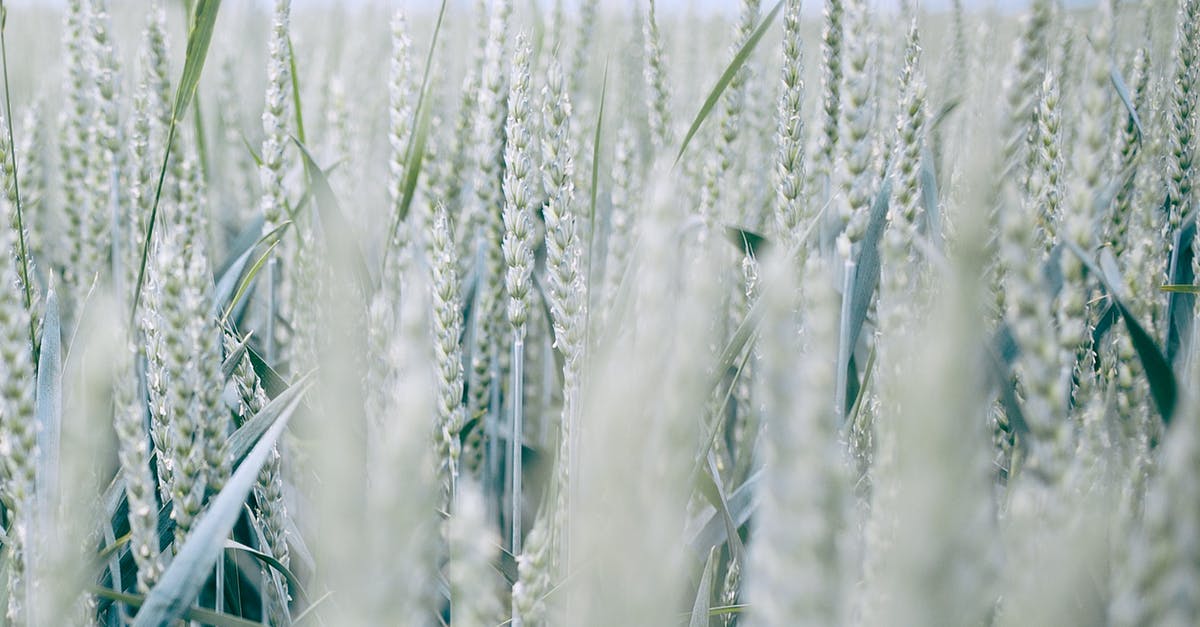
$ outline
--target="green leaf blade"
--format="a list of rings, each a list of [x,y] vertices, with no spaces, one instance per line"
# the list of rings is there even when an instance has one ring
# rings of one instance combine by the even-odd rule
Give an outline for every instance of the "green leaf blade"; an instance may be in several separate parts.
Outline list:
[[[783,0],[779,0],[735,55],[716,83],[693,121],[675,158],[675,164],[679,161],[693,138],[718,102],[724,91],[748,59],[777,16],[783,6]]]

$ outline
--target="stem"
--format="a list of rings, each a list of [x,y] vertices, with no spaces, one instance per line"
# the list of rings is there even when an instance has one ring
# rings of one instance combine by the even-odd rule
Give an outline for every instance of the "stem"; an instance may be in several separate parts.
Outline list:
[[[13,174],[13,189],[19,248],[21,279],[23,286],[26,310],[32,311],[32,293],[29,278],[29,267],[22,207],[19,185],[18,164],[13,126],[11,101],[9,84],[5,33],[7,9],[0,0],[0,63],[3,69],[4,90],[7,130]],[[34,348],[34,362],[38,361],[35,323],[31,315],[29,325],[31,344]]]
[[[853,351],[853,347],[849,346],[849,321],[852,302],[852,294],[856,272],[856,266],[853,260],[845,260],[841,312],[841,322],[839,334],[839,344],[837,370],[837,386],[835,392],[835,408],[839,417],[844,421],[846,414],[845,404],[848,381],[848,369],[850,356]]]
[[[217,562],[216,569],[216,573],[214,579],[215,588],[214,609],[219,613],[224,611],[224,595],[225,559],[225,551],[222,550],[221,555]]]
[[[513,398],[512,432],[510,436],[512,468],[512,535],[511,546],[513,556],[521,555],[522,534],[522,472],[523,396],[524,344],[524,327],[514,329],[512,377],[512,387],[510,392]],[[523,624],[514,597],[512,609],[512,626],[519,627]]]
[[[177,116],[173,113],[171,118],[163,161],[150,216],[147,225],[146,233],[143,244],[139,273],[133,297],[133,304],[130,314],[130,323],[131,329],[136,320],[136,315],[140,301],[150,247],[152,241],[158,208],[167,170],[172,146],[176,131]]]
[[[512,553],[518,556],[521,550],[522,462],[523,406],[524,340],[522,330],[514,330],[512,378],[512,430],[510,439],[512,466]]]
[[[268,261],[268,278],[267,317],[264,344],[264,351],[268,363],[273,364],[277,363],[275,332],[275,322],[277,314],[277,290],[280,277],[277,258],[273,257]]]

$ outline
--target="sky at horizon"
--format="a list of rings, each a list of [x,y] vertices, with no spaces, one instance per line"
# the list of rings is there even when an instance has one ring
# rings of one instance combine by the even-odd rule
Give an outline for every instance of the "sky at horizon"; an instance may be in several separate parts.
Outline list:
[[[341,4],[361,6],[370,5],[404,6],[419,9],[438,5],[439,0],[294,0],[293,6],[298,9],[308,6],[326,6]],[[735,12],[739,4],[738,0],[658,0],[658,6],[664,10],[683,10],[691,6],[706,12]],[[1013,10],[1022,8],[1028,4],[1028,0],[964,0],[968,6],[994,8],[1000,10]],[[65,0],[7,0],[12,7],[32,6],[61,6]],[[937,12],[949,9],[952,5],[952,0],[918,0],[924,10]],[[899,6],[900,0],[867,0],[880,8],[894,8]],[[824,4],[824,0],[805,0],[804,4],[807,11],[816,12]],[[602,5],[627,6],[631,0],[601,0]],[[1096,0],[1068,0],[1068,4],[1075,5],[1093,4]],[[256,2],[265,3],[267,0],[232,0],[236,2]],[[544,4],[549,4],[550,0],[539,0]]]

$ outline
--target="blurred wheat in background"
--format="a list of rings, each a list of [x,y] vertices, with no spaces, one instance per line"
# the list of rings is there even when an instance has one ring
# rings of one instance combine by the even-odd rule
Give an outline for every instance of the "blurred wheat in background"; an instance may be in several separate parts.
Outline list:
[[[586,0],[326,3],[68,0],[0,7],[3,88],[0,115],[0,625],[561,625],[820,626],[1045,625],[1192,626],[1200,624],[1200,349],[1196,220],[1200,131],[1200,0],[1004,3],[841,0],[727,0],[727,5]]]

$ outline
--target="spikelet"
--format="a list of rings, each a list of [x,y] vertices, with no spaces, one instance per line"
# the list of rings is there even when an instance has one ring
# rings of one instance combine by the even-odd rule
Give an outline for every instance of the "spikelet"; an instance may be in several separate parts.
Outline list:
[[[552,576],[554,563],[551,518],[543,512],[538,515],[526,538],[523,552],[517,558],[518,580],[512,587],[513,605],[515,612],[527,625],[543,625],[547,611],[545,598],[552,589],[553,580]]]
[[[1012,66],[1005,79],[1004,91],[1005,95],[1004,146],[1004,162],[1007,167],[1020,167],[1022,171],[1026,170],[1025,160],[1032,149],[1028,147],[1036,119],[1039,89],[1049,55],[1048,30],[1053,19],[1053,8],[1050,0],[1037,0],[1032,3],[1030,12],[1023,17],[1021,34],[1014,46]]]
[[[792,0],[787,3],[784,15],[783,58],[781,82],[782,92],[779,99],[777,116],[775,173],[776,179],[775,226],[782,240],[792,245],[798,237],[801,224],[813,214],[811,208],[807,211],[801,206],[804,196],[805,168],[803,108],[804,95],[801,23],[801,1]]]
[[[1169,126],[1166,133],[1168,154],[1167,158],[1169,210],[1165,231],[1166,238],[1171,241],[1191,203],[1195,174],[1193,170],[1196,159],[1196,113],[1200,99],[1200,21],[1200,0],[1180,0],[1173,60],[1173,73],[1168,104]]]
[[[271,555],[286,567],[290,562],[290,554],[286,536],[288,514],[283,494],[281,457],[278,443],[260,472],[254,490],[257,516],[262,524],[262,529]],[[247,350],[238,361],[231,376],[232,381],[237,393],[238,403],[236,411],[243,423],[258,414],[269,402]],[[237,346],[236,338],[228,332],[224,337],[227,359]]]
[[[636,140],[632,127],[626,123],[619,131],[613,157],[612,186],[610,198],[611,206],[605,256],[602,302],[610,303],[615,302],[621,282],[631,270],[629,263],[634,245],[633,220],[639,204],[640,178],[636,170]],[[603,313],[606,321],[612,310],[604,307]]]
[[[111,232],[110,224],[124,202],[121,195],[122,161],[118,95],[117,56],[111,34],[112,22],[108,7],[108,0],[91,0],[90,36],[91,36],[89,73],[93,76],[91,115],[89,121],[89,149],[93,152],[88,160],[87,183],[89,190],[95,197],[86,205],[88,212],[84,219],[83,267],[106,277],[109,273],[105,270],[115,238],[120,245],[120,235]],[[119,257],[113,262],[120,263]]]
[[[704,184],[700,194],[699,216],[705,221],[706,230],[714,230],[718,221],[723,219],[721,191],[726,182],[726,177],[736,165],[734,153],[742,124],[742,116],[745,103],[746,87],[750,79],[750,68],[744,65],[734,76],[723,93],[716,147],[707,159],[704,171]],[[759,11],[759,0],[742,0],[729,55],[733,56],[741,48],[751,35],[756,24]]]
[[[90,15],[89,6],[82,0],[71,0],[67,5],[63,38],[67,76],[64,92],[66,103],[60,115],[60,164],[63,176],[63,202],[69,246],[69,252],[63,262],[63,278],[70,301],[79,300],[86,287],[88,268],[83,265],[86,244],[85,237],[86,218],[91,212],[89,207],[92,197],[88,190],[84,178],[89,168],[88,133],[92,102],[88,77],[88,51],[84,44],[89,41]]]
[[[533,177],[533,155],[538,149],[529,127],[533,113],[530,100],[530,46],[523,35],[517,38],[508,95],[503,192],[504,196],[503,215],[504,233],[502,248],[506,267],[505,288],[509,296],[507,312],[509,321],[518,339],[523,339],[531,302],[534,232],[532,212],[534,200],[530,184]]]
[[[400,310],[383,313],[381,319],[392,317],[389,329],[374,329],[383,336],[377,368],[381,369],[381,387],[370,391],[380,412],[368,415],[367,466],[371,474],[366,490],[367,527],[367,562],[369,575],[364,592],[365,607],[349,610],[362,613],[362,624],[394,624],[417,625],[430,623],[427,610],[434,592],[438,520],[434,512],[437,489],[428,435],[432,426],[428,420],[435,407],[434,369],[431,362],[434,352],[429,332],[430,316],[429,289],[425,277],[406,261],[401,277],[403,298],[394,305]],[[451,521],[451,581],[454,586],[455,562],[455,521]],[[472,529],[470,542],[489,547],[484,529]],[[487,568],[487,564],[472,563],[470,569]],[[481,574],[472,569],[471,575],[478,578]],[[455,623],[464,618],[455,613]]]
[[[15,179],[19,184],[23,206],[38,208],[47,206],[48,176],[50,151],[40,149],[48,144],[46,122],[47,117],[39,102],[26,109],[20,125],[16,154],[21,167]],[[25,219],[28,253],[30,257],[41,259],[44,265],[50,259],[44,249],[45,216],[38,219]]]
[[[1129,565],[1112,609],[1113,623],[1122,627],[1148,625],[1181,626],[1195,624],[1200,618],[1200,567],[1200,548],[1195,530],[1200,523],[1200,512],[1196,506],[1200,499],[1194,477],[1200,465],[1200,416],[1196,394],[1198,368],[1193,368],[1190,385],[1161,450],[1160,470],[1146,497],[1144,519],[1133,539]]]
[[[451,498],[458,475],[461,446],[459,438],[464,423],[464,408],[462,403],[463,377],[463,361],[459,340],[463,323],[461,312],[462,293],[455,254],[454,240],[450,230],[449,219],[445,205],[438,202],[434,210],[432,231],[428,240],[431,278],[430,282],[435,362],[437,366],[437,426],[435,434],[439,476],[445,498]]]
[[[137,589],[143,594],[149,592],[163,572],[158,533],[158,503],[155,497],[156,484],[150,470],[151,452],[149,434],[146,429],[148,413],[143,396],[139,394],[137,372],[134,367],[138,351],[132,343],[127,343],[118,360],[120,366],[114,392],[114,426],[118,441],[118,456],[125,485],[130,531],[130,550],[137,568]]]
[[[181,183],[182,201],[168,214],[162,238],[151,255],[143,329],[147,336],[148,384],[151,401],[154,442],[159,459],[160,487],[165,488],[174,504],[172,515],[176,522],[176,550],[183,541],[202,506],[206,488],[221,486],[230,471],[224,449],[228,425],[228,413],[219,407],[221,368],[218,330],[210,321],[212,277],[204,240],[207,229],[194,160],[185,157],[183,165],[186,177]]]
[[[463,79],[460,99],[453,136],[452,153],[448,161],[446,183],[450,193],[444,200],[451,215],[467,215],[464,199],[472,197],[474,184],[472,168],[475,160],[474,143],[475,121],[480,112],[478,107],[485,59],[484,54],[488,39],[488,21],[487,0],[477,0],[474,11],[478,20],[476,28],[477,38],[473,47],[473,56]],[[455,223],[450,225],[456,234],[459,251],[464,263],[473,258],[475,229],[465,223]]]
[[[879,610],[864,623],[906,626],[979,624],[987,621],[993,607],[992,576],[993,546],[978,539],[996,536],[988,461],[987,404],[978,402],[988,384],[983,362],[977,358],[987,340],[979,323],[983,300],[978,277],[988,260],[982,243],[991,235],[982,228],[985,204],[976,205],[963,207],[954,263],[941,285],[931,312],[914,315],[907,334],[888,328],[888,370],[881,370],[883,408],[879,423],[887,425],[891,458],[883,476],[876,475],[872,488],[885,494],[885,500],[873,500],[871,517],[886,516],[893,538],[883,546],[867,544],[866,551],[883,551],[866,559],[877,566],[877,587],[866,586],[861,595]],[[916,39],[911,37],[910,54]],[[988,182],[975,188],[985,190]]]
[[[592,55],[591,45],[596,26],[599,0],[581,0],[579,7],[579,19],[574,39],[574,48],[569,71],[569,84],[571,93],[577,97],[582,97],[582,90],[589,59]]]
[[[150,95],[148,85],[143,81],[134,92],[134,108],[129,135],[128,152],[127,190],[128,202],[122,224],[124,228],[122,253],[124,289],[131,307],[133,300],[141,264],[142,250],[147,222],[154,202],[155,158],[151,150],[152,114],[150,110]]]
[[[1064,167],[1062,151],[1063,139],[1061,101],[1058,78],[1052,73],[1047,73],[1040,91],[1040,98],[1037,104],[1036,136],[1031,147],[1030,161],[1029,192],[1037,210],[1035,226],[1036,240],[1043,255],[1047,254],[1057,241],[1053,225],[1059,221],[1063,202],[1063,171]]]
[[[1136,177],[1144,159],[1142,149],[1143,139],[1132,115],[1124,115],[1125,121],[1114,143],[1113,163],[1115,172],[1119,175],[1128,176],[1127,182],[1120,186],[1104,225],[1105,242],[1119,259],[1126,250],[1130,218],[1133,208]],[[1151,73],[1149,50],[1141,46],[1135,54],[1130,82],[1133,86],[1133,99],[1136,109],[1146,110]]]
[[[658,154],[672,139],[671,101],[667,73],[667,61],[655,13],[655,0],[650,0],[643,23],[643,37],[645,48],[645,66],[643,71],[648,101],[647,106],[653,151]]]
[[[1051,175],[1042,184],[1049,189],[1032,190],[1028,198],[1019,199],[1010,194],[1003,199],[1005,205],[1001,211],[999,252],[1005,268],[1006,319],[1021,353],[1014,363],[1014,369],[1023,397],[1023,411],[1031,433],[1026,447],[1030,468],[1053,484],[1059,475],[1058,457],[1065,445],[1066,425],[1063,419],[1067,402],[1058,372],[1057,336],[1054,332],[1054,309],[1043,272],[1044,258],[1029,251],[1041,249],[1036,233],[1048,199],[1057,200],[1058,137],[1056,127],[1049,127],[1053,132],[1044,133],[1041,146],[1046,152],[1039,157]],[[1058,99],[1053,74],[1047,76],[1042,92],[1039,121],[1044,122],[1057,120]]]
[[[1111,198],[1103,188],[1107,185],[1105,166],[1108,162],[1106,139],[1113,133],[1112,123],[1108,50],[1110,34],[1107,30],[1111,16],[1106,14],[1107,3],[1101,2],[1099,23],[1089,36],[1090,46],[1085,52],[1085,80],[1078,88],[1078,143],[1072,155],[1073,169],[1062,214],[1056,227],[1058,241],[1068,242],[1088,254],[1096,245],[1098,218],[1107,214],[1107,206],[1101,206],[1100,197]],[[1064,284],[1058,294],[1056,317],[1061,352],[1062,384],[1071,390],[1072,398],[1087,394],[1092,377],[1091,356],[1091,323],[1085,310],[1089,293],[1083,263],[1076,255],[1064,250],[1059,261]],[[1072,380],[1078,380],[1078,393],[1073,389]]]
[[[389,68],[389,125],[388,138],[390,149],[388,176],[388,191],[393,215],[400,215],[400,206],[403,200],[403,191],[408,172],[408,149],[414,123],[416,87],[414,82],[411,58],[411,42],[405,17],[403,11],[397,11],[392,18],[392,55]],[[403,232],[396,234],[402,241],[388,242],[388,246],[399,247],[407,244],[407,237]]]
[[[904,245],[911,247],[911,242],[915,237],[918,217],[921,207],[921,188],[920,173],[928,121],[924,79],[920,67],[921,47],[915,22],[910,28],[905,53],[905,61],[900,78],[900,109],[897,115],[897,146],[896,150],[893,194],[894,210],[888,223],[895,228],[894,232],[905,240]]]
[[[549,198],[543,210],[546,227],[545,237],[548,292],[555,345],[563,354],[563,404],[559,432],[555,479],[558,500],[555,538],[561,540],[571,499],[570,476],[574,463],[571,454],[580,409],[583,361],[587,329],[586,277],[584,272],[583,255],[584,245],[581,234],[579,210],[575,207],[571,135],[571,103],[561,65],[552,59],[546,86],[543,90],[543,131],[546,137],[542,144],[543,182]]]
[[[568,574],[573,563],[588,565],[579,572],[582,593],[564,624],[666,624],[676,621],[676,609],[662,598],[676,594],[684,585],[678,515],[689,499],[688,475],[693,463],[692,447],[697,440],[695,416],[702,410],[706,396],[704,359],[714,322],[722,286],[714,280],[716,250],[687,246],[681,253],[675,246],[649,246],[639,249],[637,284],[633,287],[638,311],[646,312],[627,344],[596,359],[594,386],[584,410],[587,447],[579,446],[579,491],[571,499],[577,515],[570,522]],[[663,183],[640,218],[639,231],[650,241],[663,241],[681,222],[668,182],[652,173],[650,178]],[[621,464],[614,464],[605,451],[623,451]],[[608,516],[613,511],[641,511],[638,517]]]
[[[285,567],[290,567],[290,551],[287,542],[288,513],[283,491],[282,458],[278,442],[260,471],[253,489],[255,515],[259,523],[266,546],[261,548]],[[230,378],[238,400],[235,411],[243,424],[259,413],[267,404],[269,400],[253,367],[248,348],[238,360]],[[284,619],[286,608],[286,589],[281,575],[277,572],[263,568],[264,580],[271,582],[264,587],[268,605],[267,610],[274,623]],[[227,360],[238,346],[237,338],[230,332],[223,334]]]
[[[9,556],[7,617],[14,622],[22,622],[28,608],[24,607],[26,586],[30,584],[24,575],[31,564],[27,559],[31,535],[36,529],[34,506],[38,432],[34,401],[35,372],[29,335],[30,316],[20,292],[18,271],[15,265],[14,235],[10,226],[12,209],[6,194],[0,194],[0,207],[3,211],[0,226],[0,376],[0,457],[3,467],[0,477],[0,498],[8,512],[7,519],[12,522],[8,530],[9,542],[5,549]]]
[[[492,627],[499,623],[502,610],[496,594],[491,563],[497,545],[495,535],[485,521],[484,501],[478,485],[468,481],[460,484],[449,524],[449,557],[447,578],[450,589],[451,612],[456,626],[469,627]]]
[[[841,116],[841,100],[843,76],[844,20],[845,9],[842,0],[826,0],[824,8],[824,21],[822,33],[821,98],[821,128],[818,140],[818,148],[809,188],[819,195],[815,197],[822,203],[828,202],[832,194],[832,178],[839,147],[839,120]]]
[[[0,226],[10,234],[12,239],[5,251],[11,254],[17,273],[17,281],[10,287],[22,296],[25,308],[33,318],[28,330],[31,334],[39,323],[35,309],[37,286],[33,281],[36,277],[31,277],[32,265],[29,237],[29,190],[23,186],[23,178],[14,168],[17,161],[17,151],[9,142],[7,131],[8,121],[0,111],[0,197],[0,219],[5,220]]]
[[[262,118],[264,137],[260,154],[261,164],[259,168],[262,195],[260,205],[264,217],[263,234],[269,233],[284,221],[286,200],[283,187],[284,168],[283,153],[288,140],[288,119],[290,103],[289,34],[291,0],[275,0],[274,5],[269,43],[269,60],[267,70],[267,87]]]
[[[491,402],[494,363],[497,358],[500,339],[496,326],[500,321],[504,263],[501,245],[503,231],[502,216],[501,168],[503,163],[503,128],[505,120],[506,74],[505,68],[509,19],[512,11],[512,0],[500,0],[493,8],[484,60],[483,77],[479,94],[479,108],[474,127],[476,154],[475,204],[469,221],[465,226],[473,245],[472,250],[483,258],[475,312],[468,411],[473,418],[483,416]]]
[[[854,569],[849,548],[851,481],[846,456],[834,428],[838,419],[832,392],[836,381],[838,300],[818,259],[810,259],[801,283],[793,275],[790,260],[778,259],[766,271],[774,289],[767,294],[762,365],[759,380],[769,416],[762,444],[764,471],[759,510],[750,551],[747,595],[751,610],[751,624],[761,627],[846,624]],[[797,489],[797,477],[809,477],[805,489]],[[802,300],[798,289],[805,285]],[[797,309],[805,313],[797,320]]]
[[[836,170],[838,198],[834,201],[842,231],[838,238],[837,249],[843,259],[850,259],[856,252],[858,243],[864,234],[876,185],[876,171],[872,166],[872,121],[875,115],[871,97],[870,58],[868,14],[864,0],[846,0],[845,9],[847,22],[845,59],[846,63],[840,107],[838,138],[839,150]]]

